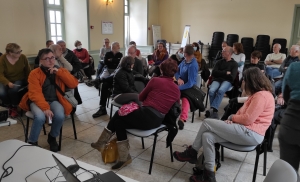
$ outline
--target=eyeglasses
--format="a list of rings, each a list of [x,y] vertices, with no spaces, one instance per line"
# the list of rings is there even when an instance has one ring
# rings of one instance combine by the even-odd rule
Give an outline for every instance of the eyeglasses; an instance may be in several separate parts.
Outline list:
[[[13,52],[15,54],[21,54],[22,50],[19,50],[21,51]]]
[[[55,60],[55,57],[53,56],[51,57],[47,57],[43,59],[40,60],[44,60],[50,62],[50,60]]]

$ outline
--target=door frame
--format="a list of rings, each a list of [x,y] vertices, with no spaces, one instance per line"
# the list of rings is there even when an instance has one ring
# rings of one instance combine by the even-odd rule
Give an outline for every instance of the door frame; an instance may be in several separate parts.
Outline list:
[[[295,27],[296,22],[296,18],[297,8],[300,8],[300,4],[295,4],[293,16],[292,26],[290,39],[289,44],[290,44],[289,49],[292,45],[292,41]]]

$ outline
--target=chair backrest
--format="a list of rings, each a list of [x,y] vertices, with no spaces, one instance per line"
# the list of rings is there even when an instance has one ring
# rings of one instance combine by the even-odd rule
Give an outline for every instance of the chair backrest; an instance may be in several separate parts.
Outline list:
[[[288,163],[280,159],[279,159],[275,161],[271,167],[264,181],[265,182],[284,182],[282,181],[296,182],[297,180],[297,174],[294,168]]]
[[[145,88],[145,84],[141,81],[135,80],[134,83],[135,87],[139,94],[140,92],[141,94],[141,91]]]

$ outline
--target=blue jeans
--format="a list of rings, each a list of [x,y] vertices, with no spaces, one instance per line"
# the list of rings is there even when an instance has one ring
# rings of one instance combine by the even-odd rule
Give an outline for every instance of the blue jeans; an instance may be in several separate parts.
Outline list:
[[[27,83],[26,82],[22,80],[17,80],[19,81],[15,81],[14,84],[19,85],[21,86],[14,86],[13,88],[9,88],[8,85],[2,85],[4,84],[0,83],[0,98],[1,99],[3,104],[9,106],[7,105],[18,106],[19,103],[21,99],[22,95],[18,92],[20,88],[24,87]]]
[[[218,110],[218,108],[222,100],[225,93],[226,92],[232,87],[232,84],[230,82],[226,81],[221,82],[213,81],[209,88],[209,89],[210,107]]]
[[[43,111],[33,102],[30,104],[30,108],[32,113],[34,117],[33,122],[30,133],[29,139],[28,141],[33,143],[38,141],[38,138],[40,134],[42,128],[46,120],[46,117]],[[51,129],[50,134],[52,137],[56,137],[59,135],[61,127],[62,127],[64,119],[65,119],[64,110],[63,106],[57,101],[54,101],[48,104],[50,104],[50,109],[53,113]]]
[[[266,70],[267,75],[269,75],[272,80],[273,78],[278,76],[282,74],[281,73],[278,68],[275,68],[268,66],[267,65]]]
[[[275,94],[277,95],[281,93],[282,91],[282,85],[283,79],[279,79],[281,80],[276,81],[274,85],[275,85]]]

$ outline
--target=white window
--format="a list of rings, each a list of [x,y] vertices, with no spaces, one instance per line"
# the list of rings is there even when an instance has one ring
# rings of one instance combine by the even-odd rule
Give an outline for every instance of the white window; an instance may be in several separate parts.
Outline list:
[[[54,41],[55,44],[58,40],[62,40],[65,38],[64,34],[64,30],[63,11],[63,4],[62,0],[44,0],[46,13],[45,12],[46,25],[47,39],[50,39]]]
[[[124,35],[125,33],[124,38],[125,39],[124,42],[126,48],[129,44],[130,38],[129,34],[130,36],[129,27],[130,29],[129,12],[129,2],[128,0],[124,0]]]

